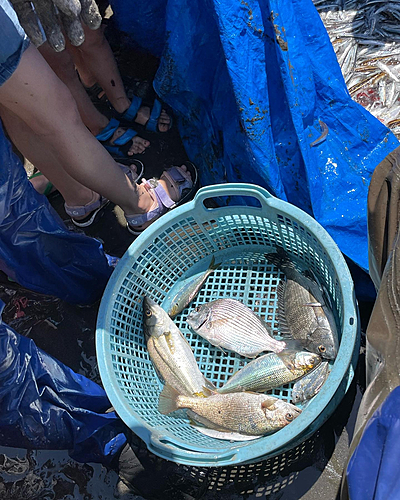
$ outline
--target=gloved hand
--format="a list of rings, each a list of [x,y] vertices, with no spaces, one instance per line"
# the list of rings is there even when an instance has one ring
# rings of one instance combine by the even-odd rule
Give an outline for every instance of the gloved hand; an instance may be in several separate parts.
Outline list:
[[[21,25],[32,42],[36,46],[41,45],[45,40],[38,21],[40,21],[44,32],[51,47],[58,52],[64,50],[65,45],[64,30],[72,45],[79,46],[85,39],[83,28],[81,22],[85,24],[91,29],[96,29],[100,26],[102,19],[97,6],[94,0],[31,0],[10,0],[16,12]]]

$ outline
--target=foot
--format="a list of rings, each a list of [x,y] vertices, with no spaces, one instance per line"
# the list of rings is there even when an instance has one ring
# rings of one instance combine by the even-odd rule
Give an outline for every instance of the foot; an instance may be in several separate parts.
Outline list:
[[[88,227],[95,221],[96,217],[109,202],[108,200],[97,193],[92,192],[92,197],[90,201],[84,205],[80,206],[70,206],[65,203],[64,206],[66,212],[71,218],[72,223],[79,227]]]
[[[141,184],[137,185],[138,199],[138,214],[126,215],[129,231],[133,234],[139,234],[177,202],[182,198],[182,191],[186,188],[193,188],[193,180],[186,166],[182,165],[181,167],[174,167],[178,173],[174,174],[180,176],[181,181],[176,181],[171,174],[170,169],[163,172],[160,178],[156,183],[160,185],[168,199],[169,206],[161,202],[150,182],[144,180]],[[136,216],[141,216],[149,213],[150,219],[143,223],[138,225],[132,223]],[[153,216],[150,215],[153,211]]]
[[[131,145],[127,153],[128,156],[131,156],[135,154],[140,154],[144,153],[145,149],[151,145],[149,141],[137,136],[136,136],[131,139]],[[110,140],[110,144],[113,145],[115,140],[122,136],[128,129],[120,126],[114,133]]]
[[[160,132],[166,132],[170,129],[171,119],[164,109],[162,109],[159,117],[157,122],[158,124],[158,128]],[[151,111],[150,107],[146,106],[142,106],[138,111],[135,120],[135,122],[141,125],[145,126],[149,120]]]

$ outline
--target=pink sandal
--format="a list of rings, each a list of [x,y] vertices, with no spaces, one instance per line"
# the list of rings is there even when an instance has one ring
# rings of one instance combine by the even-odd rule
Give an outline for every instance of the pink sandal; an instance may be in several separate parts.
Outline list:
[[[188,162],[191,168],[186,171],[179,167],[174,166],[164,171],[160,178],[175,187],[178,201],[173,201],[159,182],[155,178],[144,182],[144,186],[146,190],[150,192],[152,196],[157,202],[157,207],[151,211],[141,214],[125,215],[127,222],[127,228],[130,233],[137,236],[141,234],[146,229],[137,229],[148,222],[153,222],[167,212],[185,201],[193,194],[197,181],[197,171],[193,164]]]

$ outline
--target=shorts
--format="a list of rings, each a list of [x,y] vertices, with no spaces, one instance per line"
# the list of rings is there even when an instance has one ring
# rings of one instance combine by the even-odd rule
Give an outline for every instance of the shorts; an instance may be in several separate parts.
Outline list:
[[[8,0],[0,0],[0,86],[9,79],[16,69],[23,53],[29,45],[30,42],[23,29],[20,25],[16,14]]]

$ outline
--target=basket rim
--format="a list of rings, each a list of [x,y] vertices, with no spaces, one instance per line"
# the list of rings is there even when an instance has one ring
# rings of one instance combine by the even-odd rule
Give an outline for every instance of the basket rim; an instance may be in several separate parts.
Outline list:
[[[272,454],[305,433],[324,411],[335,394],[350,366],[359,331],[359,324],[353,283],[349,270],[342,254],[337,245],[327,231],[314,219],[304,211],[287,202],[274,197],[264,188],[252,184],[237,183],[209,186],[200,189],[193,200],[169,212],[156,221],[132,243],[117,265],[104,291],[98,314],[96,329],[96,352],[100,375],[106,393],[120,418],[143,440],[151,451],[164,458],[180,463],[205,466],[228,465],[256,459],[267,454]],[[118,293],[124,276],[117,270],[124,269],[127,262],[138,257],[148,244],[158,235],[183,218],[193,214],[195,209],[222,215],[233,206],[211,208],[206,208],[203,203],[207,197],[229,196],[233,193],[242,196],[253,196],[261,202],[261,207],[241,207],[261,212],[265,206],[284,213],[306,227],[322,244],[336,271],[343,299],[343,330],[338,353],[329,377],[330,384],[325,384],[306,409],[292,424],[268,436],[235,445],[227,441],[227,450],[211,452],[202,451],[196,452],[183,448],[182,444],[150,428],[145,420],[132,412],[121,391],[116,390],[112,382],[113,369],[108,345],[109,333],[107,332],[111,311],[108,307],[113,296]]]

